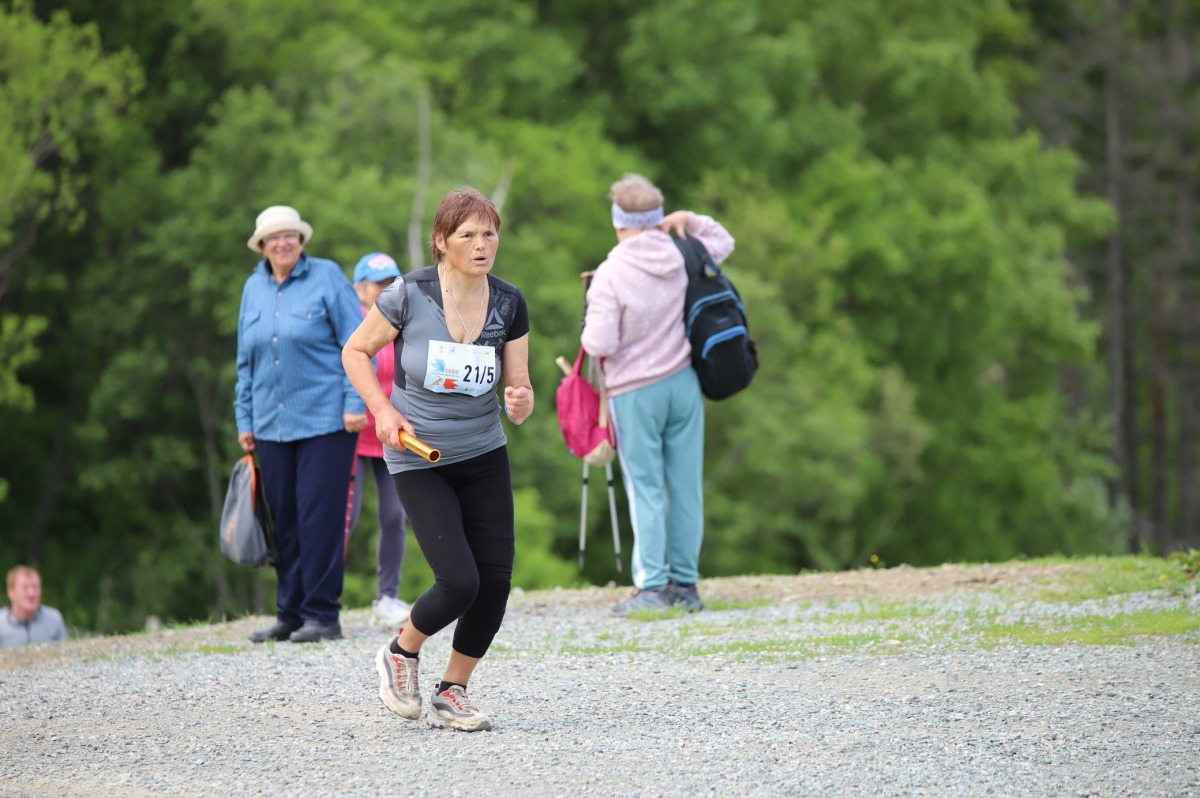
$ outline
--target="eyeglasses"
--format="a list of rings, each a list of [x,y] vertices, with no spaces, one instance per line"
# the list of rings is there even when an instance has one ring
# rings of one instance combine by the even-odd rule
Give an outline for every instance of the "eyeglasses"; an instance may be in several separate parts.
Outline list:
[[[281,241],[298,242],[301,238],[301,234],[296,231],[287,231],[269,235],[263,238],[264,245],[270,245]]]

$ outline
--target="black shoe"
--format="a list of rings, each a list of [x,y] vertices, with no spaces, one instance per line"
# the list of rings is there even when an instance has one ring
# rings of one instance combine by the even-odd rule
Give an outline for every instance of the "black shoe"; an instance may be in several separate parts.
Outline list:
[[[668,595],[673,605],[681,607],[690,613],[702,610],[706,607],[700,597],[696,585],[683,585],[669,582],[667,589]]]
[[[342,629],[338,621],[323,624],[313,621],[305,621],[301,628],[292,632],[288,638],[292,642],[300,643],[342,639]]]
[[[249,636],[249,640],[254,643],[261,643],[268,640],[281,641],[288,640],[290,635],[300,627],[277,620],[271,627],[253,632]]]

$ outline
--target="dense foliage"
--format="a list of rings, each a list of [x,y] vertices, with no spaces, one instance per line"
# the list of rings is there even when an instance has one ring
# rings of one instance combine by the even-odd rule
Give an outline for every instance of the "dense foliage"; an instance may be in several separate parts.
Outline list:
[[[1127,546],[1123,519],[1104,488],[1112,473],[1103,397],[1063,391],[1065,374],[1103,375],[1095,314],[1067,259],[1071,250],[1098,247],[1115,223],[1110,205],[1078,187],[1082,161],[1070,148],[1050,146],[1017,103],[1032,81],[1035,28],[1021,3],[1007,0],[665,0],[653,4],[588,0],[290,3],[267,0],[32,2],[0,2],[0,449],[0,564],[31,560],[45,570],[46,598],[79,626],[105,630],[139,627],[150,614],[177,621],[270,609],[273,577],[227,564],[216,549],[215,521],[236,447],[231,404],[237,299],[253,258],[243,243],[260,208],[294,204],[317,228],[309,251],[350,267],[363,252],[388,250],[409,268],[422,264],[432,210],[446,189],[472,183],[503,203],[498,274],[522,287],[531,305],[536,414],[508,431],[518,489],[518,585],[532,587],[616,579],[600,472],[593,473],[587,568],[576,571],[581,465],[564,450],[554,417],[555,356],[576,350],[582,299],[578,273],[597,264],[613,244],[606,190],[625,171],[643,171],[666,189],[668,210],[687,207],[722,219],[739,242],[729,267],[748,305],[763,364],[751,390],[708,408],[704,572],[709,575],[860,566],[873,556],[892,564],[1107,552]],[[352,542],[345,602],[364,605],[373,589],[373,520],[369,509]],[[402,594],[411,599],[430,579],[412,544]]]

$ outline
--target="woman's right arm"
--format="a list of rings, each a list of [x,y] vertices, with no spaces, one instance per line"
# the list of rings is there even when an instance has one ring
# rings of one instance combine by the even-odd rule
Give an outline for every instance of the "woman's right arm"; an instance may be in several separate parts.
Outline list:
[[[620,331],[621,309],[613,292],[609,273],[597,271],[586,293],[586,308],[583,329],[581,335],[581,344],[590,356],[601,357],[611,356],[618,350],[620,343]]]
[[[392,406],[377,378],[371,360],[380,349],[396,340],[399,331],[384,317],[377,307],[372,307],[365,318],[348,340],[342,351],[343,367],[351,383],[375,418],[377,436],[384,444],[396,449],[402,449],[398,437],[398,431],[402,428],[411,434],[416,434],[410,422]]]

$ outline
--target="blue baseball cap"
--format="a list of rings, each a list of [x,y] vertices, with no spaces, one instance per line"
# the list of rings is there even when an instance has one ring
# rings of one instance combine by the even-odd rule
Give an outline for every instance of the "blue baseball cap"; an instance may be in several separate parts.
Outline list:
[[[387,279],[400,277],[401,273],[395,261],[391,256],[381,252],[377,252],[363,256],[356,264],[353,275],[353,282],[357,283],[366,280],[380,282]]]

